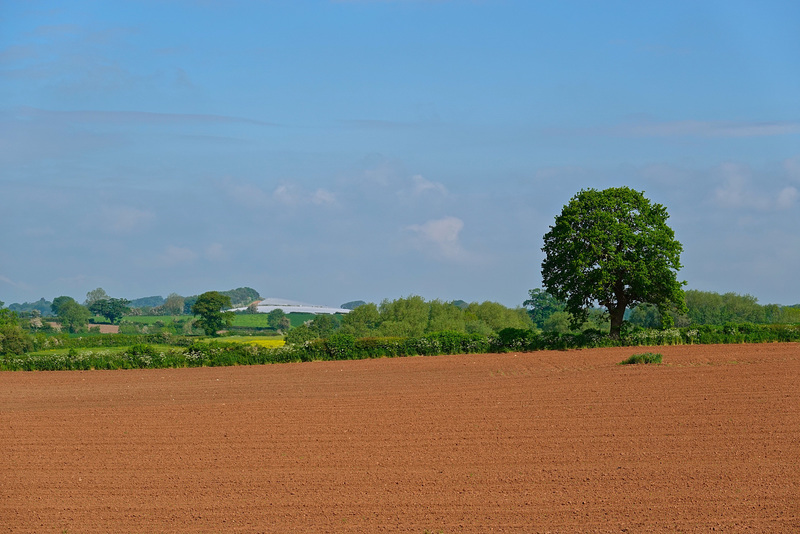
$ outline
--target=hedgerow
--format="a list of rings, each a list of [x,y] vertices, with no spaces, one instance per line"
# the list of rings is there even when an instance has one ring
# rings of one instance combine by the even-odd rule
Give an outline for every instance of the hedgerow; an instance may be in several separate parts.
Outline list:
[[[532,330],[508,328],[489,336],[456,332],[437,332],[415,337],[378,337],[356,338],[350,334],[336,333],[325,339],[318,339],[280,347],[265,347],[246,343],[205,341],[169,334],[141,335],[136,336],[117,334],[101,336],[36,338],[35,345],[57,351],[0,357],[0,370],[81,370],[250,365],[328,360],[346,360],[391,357],[517,352],[620,346],[648,346],[690,344],[800,342],[800,325],[725,324],[662,330],[632,329],[618,341],[597,330],[588,330],[578,334],[563,334],[552,332],[536,333]],[[78,348],[101,349],[79,351]]]

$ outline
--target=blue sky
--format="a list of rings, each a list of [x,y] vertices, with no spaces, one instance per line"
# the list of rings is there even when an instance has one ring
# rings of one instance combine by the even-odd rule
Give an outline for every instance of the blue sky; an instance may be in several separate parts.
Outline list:
[[[668,208],[671,225],[684,246],[682,278],[690,289],[753,294],[763,303],[800,303],[800,81],[800,3],[760,1],[652,2],[422,1],[7,1],[0,3],[0,298],[7,303],[70,295],[82,301],[88,291],[102,286],[110,296],[132,298],[251,286],[264,295],[334,305],[357,299],[375,302],[415,294],[431,299],[493,300],[515,307],[541,282],[542,238],[565,203],[581,189],[629,186]]]

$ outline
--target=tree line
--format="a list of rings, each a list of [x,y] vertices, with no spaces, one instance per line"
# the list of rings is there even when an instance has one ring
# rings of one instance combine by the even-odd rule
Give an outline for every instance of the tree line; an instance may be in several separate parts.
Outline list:
[[[466,303],[462,301],[446,302],[439,300],[426,301],[422,296],[412,296],[391,300],[385,299],[380,304],[368,303],[359,305],[346,315],[318,315],[306,324],[291,329],[286,336],[287,343],[301,343],[312,339],[327,338],[336,333],[351,335],[357,338],[372,337],[416,337],[436,332],[455,332],[473,334],[490,335],[506,328],[530,329],[535,326],[524,308],[509,308],[496,302]]]
[[[657,306],[647,303],[642,303],[635,306],[626,314],[625,321],[629,326],[653,329],[659,329],[667,325],[681,327],[706,325],[743,324],[793,324],[800,323],[800,304],[789,306],[774,304],[760,305],[756,297],[729,292],[723,294],[698,290],[685,290],[685,311],[680,311],[672,307],[666,311],[667,319]],[[589,329],[608,330],[609,322],[601,308],[588,309],[586,321],[576,328],[572,327],[573,317],[566,310],[568,305],[543,289],[537,288],[529,291],[529,299],[524,301],[533,321],[539,329],[548,332],[573,333]]]

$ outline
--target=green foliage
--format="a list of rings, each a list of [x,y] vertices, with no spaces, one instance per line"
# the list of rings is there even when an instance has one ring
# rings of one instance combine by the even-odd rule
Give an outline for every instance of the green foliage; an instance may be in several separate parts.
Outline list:
[[[527,312],[521,308],[510,309],[496,302],[486,301],[482,303],[472,303],[466,308],[465,313],[467,317],[473,317],[485,324],[494,332],[507,328],[532,328],[534,325]]]
[[[270,327],[277,331],[285,331],[289,329],[291,325],[290,320],[287,315],[283,310],[279,309],[271,310],[267,315],[267,320],[269,327]]]
[[[15,355],[20,355],[33,349],[33,343],[30,335],[22,329],[18,323],[18,318],[17,313],[7,309],[0,309],[0,355],[8,356]]]
[[[465,315],[462,309],[450,303],[446,303],[438,300],[434,300],[429,303],[429,316],[428,323],[426,327],[426,332],[438,332],[445,331],[466,332],[466,322]]]
[[[113,324],[117,324],[124,315],[131,310],[128,306],[129,302],[127,299],[113,298],[102,299],[94,300],[88,307],[89,311],[95,314],[105,317]]]
[[[176,293],[170,293],[161,307],[164,309],[165,314],[170,315],[182,315],[184,308],[184,298]]]
[[[48,301],[42,298],[40,300],[32,303],[26,302],[21,304],[19,303],[15,303],[9,304],[8,309],[12,311],[21,312],[29,312],[38,311],[43,316],[48,316],[53,314],[52,309],[52,302]],[[2,303],[0,303],[0,307],[2,307]]]
[[[322,360],[335,360],[446,354],[477,354],[489,352],[556,350],[596,347],[695,343],[800,342],[800,325],[729,325],[662,330],[636,330],[617,340],[598,330],[590,329],[577,333],[537,332],[533,330],[509,328],[489,337],[461,332],[436,332],[417,337],[376,337],[358,338],[348,334],[336,333],[325,339],[316,339],[279,348],[271,348],[242,343],[194,342],[189,338],[167,334],[143,336],[103,335],[73,337],[36,335],[34,339],[34,349],[47,351],[22,354],[0,354],[0,370],[114,369],[245,365]]]
[[[76,333],[85,329],[91,315],[90,311],[85,307],[76,302],[72,297],[64,296],[60,296],[53,300],[52,308],[58,318],[62,328],[72,333]]]
[[[88,308],[93,304],[98,301],[108,299],[109,297],[104,289],[98,287],[94,290],[88,292],[84,304]]]
[[[473,303],[460,306],[438,300],[428,302],[417,295],[391,301],[385,299],[379,307],[372,303],[359,306],[348,314],[340,316],[341,325],[338,331],[358,337],[419,337],[431,332],[451,331],[488,336],[504,328],[530,328],[534,325],[523,308],[511,309],[494,302]],[[312,331],[305,330],[291,335],[288,340],[296,339],[305,342]],[[326,337],[331,334],[320,333],[320,337]]]
[[[693,325],[736,323],[777,324],[781,323],[788,324],[800,322],[800,309],[788,306],[782,306],[774,304],[764,305],[759,305],[757,299],[750,295],[741,295],[731,292],[723,294],[694,290],[686,290],[687,316]]]
[[[671,302],[682,309],[684,305],[683,284],[677,280],[682,246],[674,237],[674,231],[665,223],[669,215],[661,204],[652,204],[642,193],[623,187],[599,191],[591,189],[581,191],[565,206],[544,238],[545,259],[542,264],[543,284],[549,293],[558,299],[566,302],[566,310],[572,314],[574,329],[585,321],[589,309],[595,301],[608,310],[611,319],[610,330],[612,337],[619,338],[626,307],[642,302],[648,302],[663,308]]]
[[[383,336],[412,337],[423,335],[427,328],[429,317],[429,306],[422,297],[415,295],[391,301],[387,299],[383,300],[379,307],[380,320],[379,333]]]
[[[161,306],[165,303],[165,299],[161,296],[150,296],[131,300],[129,304],[130,308],[153,308]],[[183,313],[183,310],[180,311]]]
[[[341,332],[352,335],[356,337],[368,337],[376,332],[381,319],[379,311],[376,305],[372,303],[368,303],[357,307],[341,318]]]
[[[661,364],[663,356],[659,353],[652,353],[648,352],[646,353],[635,354],[624,360],[619,365],[642,364]]]
[[[554,314],[560,312],[564,312],[566,308],[566,303],[558,299],[543,289],[537,288],[529,290],[529,299],[525,300],[523,304],[528,310],[529,315],[538,328],[543,329],[547,320]]]
[[[261,298],[257,291],[248,287],[241,287],[239,288],[221,292],[221,294],[229,297],[231,304],[229,307],[236,307],[247,306],[252,302]]]
[[[359,300],[355,300],[357,301],[351,301],[341,305],[340,308],[344,309],[353,310],[359,307],[360,306],[367,304],[365,301]]]
[[[285,340],[287,344],[296,345],[301,345],[307,342],[318,338],[317,333],[312,330],[309,325],[303,324],[292,329],[286,334]]]
[[[59,312],[62,308],[64,306],[72,302],[76,302],[74,298],[67,296],[59,296],[54,299],[51,305],[52,314],[58,316]]]
[[[207,335],[215,336],[218,335],[218,331],[231,324],[235,315],[233,312],[223,312],[222,310],[231,307],[231,301],[230,297],[215,291],[210,291],[200,295],[192,307],[192,314],[200,317],[196,322],[198,327],[204,330]]]

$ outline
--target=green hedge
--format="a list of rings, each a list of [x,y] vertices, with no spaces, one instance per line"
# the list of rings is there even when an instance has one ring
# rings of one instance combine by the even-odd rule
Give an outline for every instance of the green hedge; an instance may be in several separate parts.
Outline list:
[[[635,329],[625,332],[621,340],[613,340],[598,330],[588,330],[579,334],[537,333],[529,330],[509,328],[489,337],[457,332],[439,332],[411,338],[393,337],[356,338],[348,334],[335,334],[327,338],[279,348],[270,348],[249,344],[213,341],[198,342],[194,339],[170,334],[134,335],[117,334],[98,336],[37,338],[37,345],[46,341],[54,348],[69,348],[68,353],[30,354],[0,357],[0,370],[61,370],[153,368],[243,365],[328,360],[343,360],[391,357],[513,352],[620,346],[652,346],[676,344],[696,344],[794,342],[800,341],[800,325],[773,325],[727,324],[719,326],[658,330]],[[176,347],[165,350],[156,349],[153,344],[170,344]],[[97,348],[101,350],[78,351],[76,348]],[[121,352],[108,347],[128,347]]]

